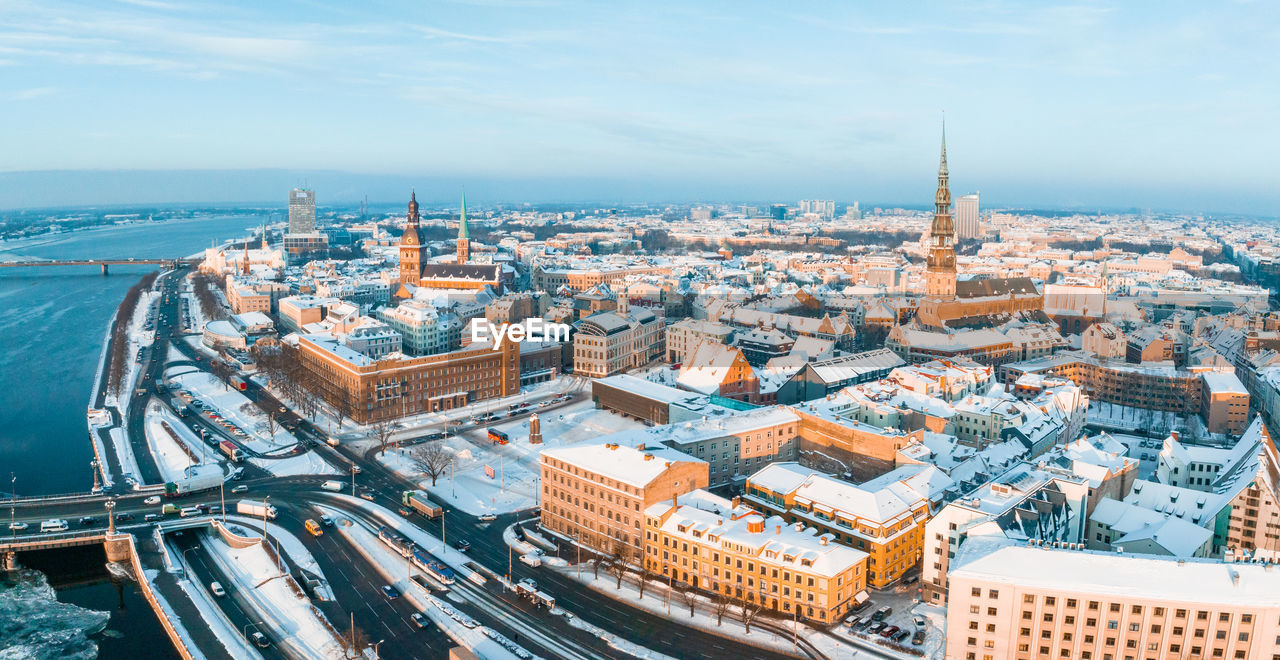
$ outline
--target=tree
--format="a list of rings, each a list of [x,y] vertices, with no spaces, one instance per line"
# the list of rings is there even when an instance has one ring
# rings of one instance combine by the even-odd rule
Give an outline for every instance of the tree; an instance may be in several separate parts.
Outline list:
[[[233,372],[230,366],[220,359],[215,358],[211,360],[210,366],[210,370],[213,376],[222,383],[225,392],[230,389],[230,385],[229,381]]]
[[[363,629],[352,626],[349,630],[347,634],[342,637],[342,644],[346,653],[345,656],[349,658],[360,658],[363,650],[371,645],[372,640]]]
[[[715,611],[717,618],[717,626],[722,625],[723,616],[729,611],[732,601],[728,595],[717,591],[714,606]]]
[[[431,478],[432,486],[436,485],[438,477],[453,465],[455,458],[454,454],[445,448],[441,442],[437,441],[425,445],[421,445],[410,450],[410,457],[414,464],[425,474]]]
[[[628,566],[631,556],[631,546],[615,541],[609,560],[608,567],[609,572],[616,578],[616,589],[620,590],[622,581],[628,570]]]
[[[750,602],[744,598],[740,602],[742,621],[746,633],[749,634],[751,624],[755,619],[761,610],[761,605]]]
[[[698,595],[696,589],[689,585],[683,582],[677,582],[675,586],[676,591],[688,606],[690,613],[690,618],[694,617],[695,610],[695,606],[697,602]]]
[[[652,572],[645,567],[643,565],[637,573],[638,580],[639,594],[638,598],[642,599],[647,585],[652,579],[654,576]]]
[[[379,444],[379,456],[384,455],[386,448],[395,429],[394,423],[387,419],[382,419],[371,424],[369,433],[370,437],[377,440]]]

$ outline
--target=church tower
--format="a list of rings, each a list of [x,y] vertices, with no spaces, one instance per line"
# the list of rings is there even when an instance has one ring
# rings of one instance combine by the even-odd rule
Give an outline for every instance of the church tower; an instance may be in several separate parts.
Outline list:
[[[956,271],[954,245],[954,225],[950,212],[951,200],[948,182],[949,177],[946,154],[944,122],[942,134],[942,142],[937,190],[935,196],[935,212],[930,231],[926,276],[926,296],[934,299],[945,300],[954,299],[956,292]]]
[[[469,261],[470,249],[469,233],[467,223],[465,197],[465,192],[462,196],[459,230],[456,244],[457,254],[456,262],[463,265]]]
[[[399,251],[400,261],[400,281],[402,285],[419,285],[421,274],[421,254],[422,248],[419,230],[419,217],[418,204],[416,200],[416,192],[412,192],[408,207],[407,223],[400,241]]]

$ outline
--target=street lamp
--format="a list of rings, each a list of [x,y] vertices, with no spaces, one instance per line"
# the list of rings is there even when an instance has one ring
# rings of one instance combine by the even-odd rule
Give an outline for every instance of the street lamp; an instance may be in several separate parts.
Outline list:
[[[10,528],[13,535],[16,536],[16,529],[14,524],[15,520],[16,498],[16,475],[11,472],[11,523]]]
[[[381,644],[385,642],[385,638],[375,643],[373,647],[374,651],[374,658],[380,658],[379,652],[379,648]]]

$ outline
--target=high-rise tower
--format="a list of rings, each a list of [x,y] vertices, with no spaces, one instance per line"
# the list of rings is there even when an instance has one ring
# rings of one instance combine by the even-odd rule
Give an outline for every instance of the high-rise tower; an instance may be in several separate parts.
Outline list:
[[[933,298],[944,299],[954,299],[956,292],[956,271],[954,245],[955,230],[950,211],[951,201],[948,181],[949,177],[945,141],[945,122],[942,133],[942,141],[937,190],[935,196],[935,211],[930,232],[926,276],[926,295]]]
[[[469,260],[470,249],[469,234],[466,214],[465,193],[462,194],[461,211],[457,241],[457,257],[456,262],[459,264],[466,264]]]
[[[400,283],[417,286],[420,282],[421,270],[421,252],[422,248],[419,230],[419,217],[418,204],[416,200],[416,192],[411,192],[411,198],[408,205],[408,212],[406,226],[400,242],[399,250],[400,258]]]
[[[292,234],[309,234],[315,232],[315,199],[313,189],[296,188],[290,191],[288,211],[289,215],[289,223],[288,232]]]

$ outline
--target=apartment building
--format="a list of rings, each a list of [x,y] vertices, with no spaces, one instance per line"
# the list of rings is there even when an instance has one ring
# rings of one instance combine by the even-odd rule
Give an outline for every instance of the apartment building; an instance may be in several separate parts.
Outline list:
[[[758,605],[781,615],[802,618],[826,625],[838,621],[869,596],[865,590],[867,554],[835,543],[828,534],[817,535],[803,524],[789,524],[779,516],[770,516],[698,490],[685,498],[689,503],[682,504],[677,500],[657,502],[645,510],[644,568],[650,572],[749,605]]]
[[[884,588],[896,581],[919,562],[921,554],[924,529],[930,510],[928,493],[921,493],[902,482],[871,483],[869,487],[855,485],[803,467],[796,463],[777,463],[764,468],[748,479],[745,500],[792,523],[803,523],[831,536],[835,541],[868,554],[866,582],[875,589]]]
[[[277,306],[281,329],[287,332],[295,332],[301,330],[305,325],[322,321],[325,317],[329,308],[338,305],[343,302],[336,298],[305,295],[299,295],[280,298]]]
[[[686,319],[670,325],[666,329],[666,359],[673,364],[683,363],[694,348],[703,341],[711,341],[718,344],[726,344],[734,332],[734,327],[725,324],[706,320]]]
[[[665,334],[663,321],[648,310],[636,309],[624,315],[613,312],[598,313],[585,318],[576,323],[576,332],[574,336],[573,362],[575,374],[593,378],[601,378],[642,366],[663,355]]]
[[[607,442],[600,444],[578,445],[545,449],[540,458],[540,480],[542,491],[541,526],[550,531],[575,540],[608,556],[622,554],[628,562],[638,564],[643,553],[644,513],[651,505],[708,485],[708,465],[705,461],[660,444],[639,444],[635,446]]]
[[[406,300],[393,308],[383,308],[379,310],[379,318],[401,334],[406,352],[416,355],[429,355],[447,352],[460,346],[463,335],[463,323],[460,317],[450,309],[440,309],[428,302],[416,300]]]
[[[1211,372],[1202,375],[1203,384],[1200,411],[1205,423],[1206,430],[1211,433],[1222,433],[1237,435],[1243,433],[1248,423],[1250,395],[1241,381],[1234,373],[1222,372]]]
[[[964,545],[980,538],[993,537],[1047,542],[1082,542],[1085,526],[1085,515],[1090,487],[1088,479],[1052,466],[1040,467],[1021,462],[982,486],[948,503],[926,523],[921,578],[923,587],[922,600],[936,604],[948,604],[948,584],[950,564]]]
[[[948,609],[945,657],[951,660],[1026,660],[1037,659],[1110,660],[1159,658],[1273,660],[1280,656],[1280,572],[1267,565],[1099,552],[1034,545],[975,539],[958,554],[948,577],[952,586]]]

